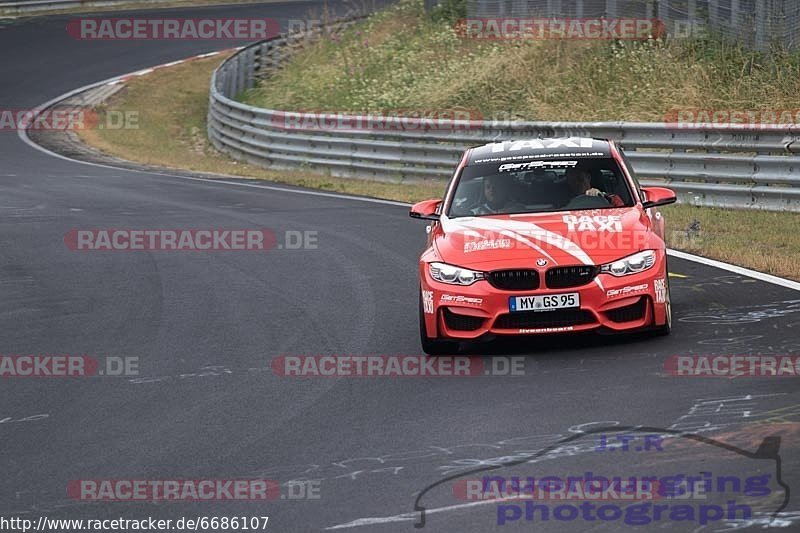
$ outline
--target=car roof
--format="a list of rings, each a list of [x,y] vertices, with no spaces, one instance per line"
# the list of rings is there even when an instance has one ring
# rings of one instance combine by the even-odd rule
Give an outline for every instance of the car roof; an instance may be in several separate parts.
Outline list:
[[[582,158],[606,158],[611,157],[611,140],[583,137],[562,137],[560,138],[535,138],[511,140],[488,143],[484,145],[472,148],[468,152],[467,166],[473,165],[511,161],[519,161],[537,159],[547,159],[559,157]]]

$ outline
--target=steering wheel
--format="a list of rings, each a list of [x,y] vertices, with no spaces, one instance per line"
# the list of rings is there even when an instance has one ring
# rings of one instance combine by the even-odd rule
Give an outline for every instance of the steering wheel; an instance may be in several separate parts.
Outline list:
[[[587,209],[610,207],[612,204],[605,196],[591,196],[583,194],[574,198],[564,207],[568,210]]]

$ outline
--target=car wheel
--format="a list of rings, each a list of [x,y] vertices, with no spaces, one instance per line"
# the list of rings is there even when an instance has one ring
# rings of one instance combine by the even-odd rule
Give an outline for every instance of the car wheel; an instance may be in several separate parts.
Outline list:
[[[458,353],[458,343],[453,341],[445,341],[427,337],[422,299],[420,294],[419,303],[419,314],[420,336],[420,341],[422,349],[427,355],[448,355]]]

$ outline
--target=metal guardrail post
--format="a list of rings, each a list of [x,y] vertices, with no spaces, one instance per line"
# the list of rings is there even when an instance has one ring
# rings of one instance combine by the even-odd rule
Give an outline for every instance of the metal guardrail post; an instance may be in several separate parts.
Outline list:
[[[755,0],[755,10],[754,14],[755,18],[755,33],[754,48],[759,51],[765,51],[767,48],[767,26],[766,0]]]

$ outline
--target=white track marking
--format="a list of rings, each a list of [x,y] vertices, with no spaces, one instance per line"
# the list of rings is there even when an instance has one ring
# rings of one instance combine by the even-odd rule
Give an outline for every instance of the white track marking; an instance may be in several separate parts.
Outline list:
[[[18,134],[21,140],[31,147],[50,156],[75,163],[114,170],[161,176],[179,179],[229,185],[257,188],[274,191],[313,196],[326,197],[371,203],[407,207],[411,205],[403,202],[345,195],[315,191],[228,181],[217,179],[190,177],[171,174],[165,172],[129,169],[106,164],[78,160],[51,151],[31,141],[26,130],[18,130]],[[667,254],[677,258],[702,264],[794,290],[800,291],[800,283],[773,275],[761,273],[750,269],[680,251],[670,249]],[[130,73],[125,75],[117,76],[78,88],[52,99],[38,106],[34,111],[38,112],[60,101],[90,89],[103,85],[118,83],[123,79],[134,74]],[[224,50],[193,56],[197,58],[208,57],[224,52]]]
[[[756,279],[765,282],[800,291],[800,283],[773,275],[763,273],[742,267],[680,251],[669,249],[668,255],[681,259],[691,261]]]
[[[373,525],[390,523],[416,521],[420,518],[420,513],[416,512],[410,512],[384,517],[361,518],[347,523],[326,527],[325,530],[332,530],[343,529]],[[426,516],[444,512],[459,510],[491,504],[501,503],[508,500],[514,501],[518,501],[522,498],[516,497],[514,498],[499,498],[454,505],[435,508],[426,508],[425,512]]]

